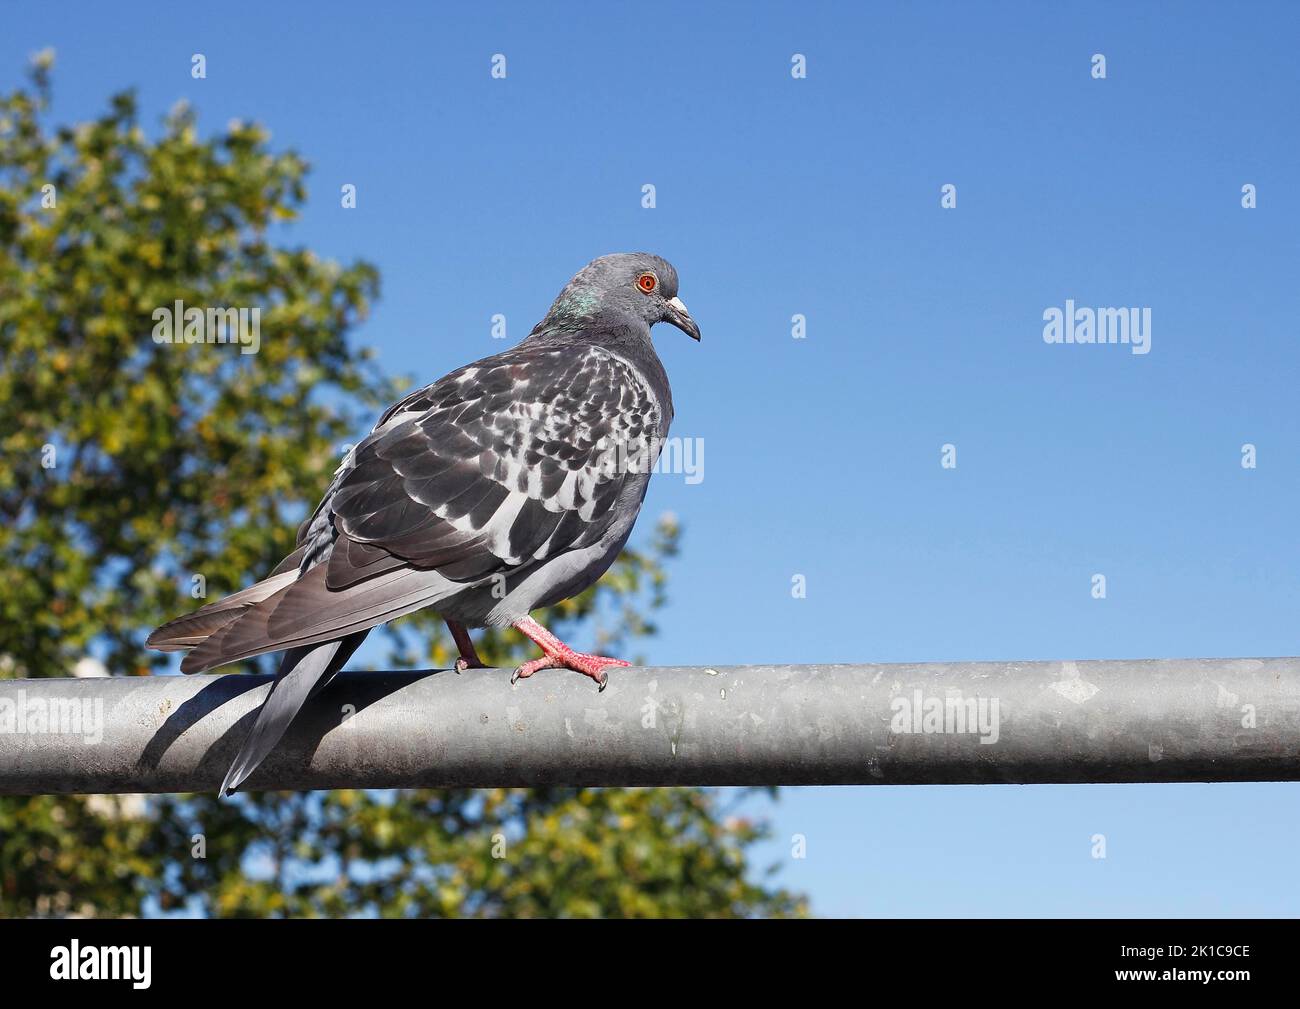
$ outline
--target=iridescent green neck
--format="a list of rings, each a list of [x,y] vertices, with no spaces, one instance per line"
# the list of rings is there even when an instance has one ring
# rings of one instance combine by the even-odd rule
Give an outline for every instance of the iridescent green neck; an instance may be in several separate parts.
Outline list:
[[[560,322],[593,317],[598,308],[599,300],[594,292],[588,289],[579,288],[564,291],[556,300],[548,314],[548,319]]]

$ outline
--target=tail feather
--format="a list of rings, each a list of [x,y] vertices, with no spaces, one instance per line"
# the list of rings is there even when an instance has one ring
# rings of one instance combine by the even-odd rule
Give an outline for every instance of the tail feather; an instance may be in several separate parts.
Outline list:
[[[230,795],[245,781],[280,740],[294,718],[314,692],[324,686],[351,656],[369,631],[361,631],[341,639],[286,651],[268,697],[259,710],[256,721],[224,779],[219,794]]]
[[[181,662],[182,673],[195,673],[250,657],[261,652],[246,652],[240,655],[231,645],[231,639],[240,640],[242,635],[259,630],[264,631],[271,612],[290,587],[285,586],[259,603],[239,610],[236,614],[237,618],[226,623],[190,651]],[[273,651],[278,649],[271,647],[261,651]],[[285,648],[295,643],[286,641]]]
[[[303,552],[301,548],[292,553],[265,579],[227,597],[165,623],[153,631],[146,641],[146,646],[159,651],[175,651],[194,648],[246,613],[249,608],[293,583],[298,577],[297,567]]]
[[[229,622],[192,650],[180,665],[183,672],[199,672],[268,652],[327,642],[358,632],[424,607],[446,593],[449,582],[436,572],[408,568],[387,572],[347,590],[335,591],[328,589],[324,565],[309,569],[303,576],[257,604],[242,611],[238,620]]]
[[[286,649],[272,687],[221,786],[220,795],[234,794],[277,744],[301,708],[343,666],[368,634],[369,627],[341,628],[333,640],[324,640],[323,632],[312,642],[276,641],[269,633],[268,622],[291,588],[298,582],[305,545],[292,552],[262,581],[156,628],[148,637],[146,646],[162,651],[189,650],[181,665],[182,672],[193,672],[267,651]],[[324,583],[323,568],[310,581]],[[250,638],[256,646],[248,648]]]

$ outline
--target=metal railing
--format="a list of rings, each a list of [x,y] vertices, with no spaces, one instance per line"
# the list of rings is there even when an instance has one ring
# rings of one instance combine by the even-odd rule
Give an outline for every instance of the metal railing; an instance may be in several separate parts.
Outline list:
[[[603,694],[576,672],[546,670],[512,688],[505,670],[342,673],[308,704],[277,749],[250,779],[250,789],[313,789],[351,787],[902,784],[1300,780],[1300,658],[632,668],[614,670]],[[0,680],[0,794],[215,791],[267,690],[270,677],[233,675]]]

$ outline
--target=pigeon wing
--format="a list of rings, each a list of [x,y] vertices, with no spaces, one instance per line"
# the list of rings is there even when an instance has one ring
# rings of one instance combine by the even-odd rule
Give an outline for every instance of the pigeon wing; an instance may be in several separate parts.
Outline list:
[[[334,488],[328,507],[337,536],[327,576],[327,587],[337,589],[386,571],[396,562],[470,582],[600,540],[615,516],[615,505],[627,479],[647,469],[661,411],[646,381],[626,360],[595,346],[575,355],[573,348],[524,348],[463,368],[396,407],[356,451],[354,463]]]

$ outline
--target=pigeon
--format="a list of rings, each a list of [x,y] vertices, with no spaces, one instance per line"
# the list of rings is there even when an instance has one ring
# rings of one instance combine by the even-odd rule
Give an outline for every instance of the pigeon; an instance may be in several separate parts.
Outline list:
[[[515,668],[511,684],[553,666],[579,671],[605,689],[609,668],[629,665],[620,659],[574,651],[529,615],[587,590],[611,566],[629,538],[674,412],[668,378],[651,340],[651,326],[666,321],[698,341],[700,330],[678,296],[678,274],[668,261],[646,252],[598,257],[577,273],[561,291],[544,319],[517,346],[460,368],[405,397],[382,415],[368,436],[347,453],[319,504],[298,530],[295,549],[260,582],[156,628],[145,644],[161,651],[185,651],[182,672],[200,672],[270,652],[284,652],[269,694],[221,786],[220,795],[232,795],[276,745],[298,712],[343,666],[373,627],[418,610],[431,609],[445,621],[459,651],[455,669],[481,668],[468,628],[513,626],[539,646],[542,655]]]

